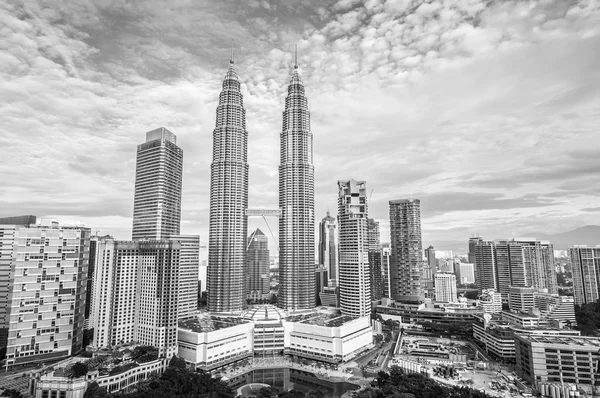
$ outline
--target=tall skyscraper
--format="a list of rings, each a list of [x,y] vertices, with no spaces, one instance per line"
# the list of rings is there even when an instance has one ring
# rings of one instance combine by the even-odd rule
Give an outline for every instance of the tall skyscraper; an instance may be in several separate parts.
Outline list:
[[[456,278],[454,274],[448,273],[437,273],[435,277],[435,300],[439,302],[457,302],[457,293]]]
[[[590,248],[586,246],[573,246],[569,251],[572,266],[574,294],[575,305],[587,304],[596,302],[600,297],[600,247]]]
[[[371,300],[380,300],[383,296],[383,285],[382,262],[382,248],[380,244],[380,236],[379,223],[370,217],[367,222],[368,230],[368,244],[369,268],[371,291]]]
[[[502,296],[504,302],[508,302],[510,290],[510,286],[521,287],[525,287],[530,285],[530,279],[526,272],[523,249],[521,245],[513,241],[496,241],[494,244],[496,264],[497,282],[498,289]]]
[[[391,268],[391,247],[389,243],[383,243],[381,251],[382,253],[382,277],[383,293],[383,297],[391,298],[391,280],[390,276]]]
[[[472,251],[475,261],[475,278],[477,287],[480,292],[491,289],[498,293],[497,271],[494,242],[479,240],[472,247],[473,251]]]
[[[343,314],[354,316],[368,316],[371,312],[371,296],[369,266],[368,208],[366,190],[366,183],[362,181],[348,180],[350,181],[338,181],[339,194],[338,198],[339,242],[339,252],[340,256],[339,267],[340,277],[339,281],[340,293],[340,307]]]
[[[425,251],[425,254],[427,261],[423,268],[422,279],[422,286],[424,291],[425,297],[430,298],[435,298],[435,290],[434,286],[435,276],[438,271],[437,267],[437,263],[436,254],[434,247],[430,245]]]
[[[315,269],[314,240],[314,177],[313,154],[313,137],[310,127],[310,118],[304,86],[298,72],[298,67],[296,63],[288,89],[283,117],[280,152],[279,181],[279,206],[282,212],[279,222],[279,289],[278,304],[281,308],[292,311],[313,308],[315,304],[316,290],[314,274]]]
[[[244,272],[247,236],[247,219],[245,213],[248,206],[248,177],[246,116],[238,77],[232,60],[223,82],[216,114],[216,124],[213,134],[213,159],[211,168],[208,263],[207,274],[208,310],[213,312],[240,313],[245,303],[244,286]]]
[[[137,151],[136,171],[132,239],[162,239],[170,235],[178,235],[180,231],[182,181],[183,167],[183,151],[176,144],[176,135],[162,127],[146,133],[146,142],[138,146]]]
[[[15,242],[16,233],[19,228],[28,226],[36,223],[36,216],[20,216],[18,217],[10,217],[0,218],[0,357],[4,356],[7,344],[8,332],[10,316],[10,299],[9,294],[12,283],[11,268],[13,261],[13,246]]]
[[[333,287],[338,286],[338,229],[335,217],[331,217],[329,211],[319,224],[319,241],[318,258],[319,264],[326,268],[328,272],[328,286]]]
[[[256,229],[248,238],[248,242],[246,258],[247,267],[246,274],[246,293],[250,299],[256,300],[261,299],[268,295],[270,290],[270,286],[269,269],[270,261],[268,245],[268,238],[260,229]]]
[[[390,201],[390,227],[391,249],[391,265],[390,276],[391,280],[392,298],[396,300],[418,300],[423,297],[423,291],[421,281],[423,267],[420,212],[420,199],[401,199]]]
[[[90,231],[88,228],[59,226],[57,222],[49,226],[20,227],[16,232],[13,247],[14,277],[10,292],[10,316],[7,349],[7,367],[45,361],[73,355],[82,349],[83,337],[87,271],[89,256]]]
[[[167,238],[171,241],[181,244],[179,266],[178,305],[178,318],[180,319],[188,317],[194,314],[198,308],[198,279],[199,275],[200,239],[199,235],[174,235]]]
[[[476,256],[475,249],[478,243],[483,242],[482,238],[478,237],[471,237],[468,242],[468,262],[472,264],[474,264],[474,273],[475,281],[479,280],[478,279],[476,261]],[[477,281],[476,284],[477,286]]]
[[[167,240],[116,241],[108,236],[100,240],[96,246],[96,266],[93,285],[91,322],[94,329],[94,347],[102,348],[135,341],[141,344],[157,347],[162,354],[169,357],[177,353],[177,325],[180,294],[180,267],[182,242]]]
[[[527,276],[527,286],[531,286],[537,289],[548,289],[548,293],[557,293],[558,289],[556,277],[553,245],[548,241],[539,241],[534,238],[517,238],[513,239],[523,247],[524,263],[525,272]]]

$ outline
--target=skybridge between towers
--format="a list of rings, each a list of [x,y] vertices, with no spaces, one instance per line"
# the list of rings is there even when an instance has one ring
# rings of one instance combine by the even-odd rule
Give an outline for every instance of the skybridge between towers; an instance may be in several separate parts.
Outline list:
[[[282,212],[281,209],[246,209],[246,217],[262,217],[265,222],[274,241],[277,245],[278,250],[279,252],[279,246],[278,241],[275,237],[272,231],[268,222],[267,217],[277,217],[277,218],[281,217]],[[249,241],[246,250],[249,248],[250,242]]]

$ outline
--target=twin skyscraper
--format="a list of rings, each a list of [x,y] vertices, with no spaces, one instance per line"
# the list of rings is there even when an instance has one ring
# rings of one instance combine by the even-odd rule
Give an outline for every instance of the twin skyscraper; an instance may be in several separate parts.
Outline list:
[[[248,134],[246,127],[246,116],[239,81],[232,58],[223,83],[216,114],[216,124],[213,134],[213,158],[211,169],[208,263],[207,278],[208,310],[217,313],[237,313],[242,311],[246,298],[244,289],[245,255],[247,240],[247,222],[249,167],[247,160]],[[310,128],[310,119],[305,92],[296,61],[287,94],[283,116],[280,149],[279,184],[279,286],[278,305],[285,310],[296,311],[315,307],[314,196],[313,138]]]

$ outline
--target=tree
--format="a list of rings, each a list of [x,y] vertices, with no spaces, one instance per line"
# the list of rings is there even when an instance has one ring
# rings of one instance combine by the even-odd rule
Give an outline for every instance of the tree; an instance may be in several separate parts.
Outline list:
[[[23,397],[20,391],[13,389],[6,389],[8,390],[4,390],[0,396],[4,397],[17,398],[23,398]]]
[[[598,302],[592,303],[584,304],[580,306],[578,305],[575,306],[575,315],[577,323],[577,328],[581,333],[583,335],[593,336],[600,335],[600,300],[596,301]]]
[[[93,381],[87,388],[84,394],[83,398],[107,398],[112,397],[112,395],[107,393],[106,389],[102,387],[99,386],[97,382]]]
[[[185,360],[182,358],[178,358],[175,354],[171,359],[169,363],[169,366],[175,368],[181,369],[185,369],[187,368],[187,364]]]
[[[71,369],[73,378],[78,378],[86,375],[88,371],[88,367],[85,363],[79,362],[77,362],[72,365]]]
[[[268,387],[264,387],[259,390],[256,395],[256,398],[277,398],[279,393],[278,389],[270,386]]]

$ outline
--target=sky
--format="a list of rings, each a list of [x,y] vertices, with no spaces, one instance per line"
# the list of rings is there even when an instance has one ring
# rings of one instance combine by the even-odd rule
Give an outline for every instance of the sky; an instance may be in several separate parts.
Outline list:
[[[600,222],[600,1],[366,0],[174,0],[14,1],[0,3],[0,216],[31,214],[65,223],[81,223],[100,233],[130,240],[131,234],[136,147],[145,141],[145,132],[162,126],[175,133],[184,154],[182,233],[199,235],[207,242],[212,135],[221,84],[228,67],[232,40],[247,113],[250,208],[277,208],[279,142],[286,91],[292,73],[294,45],[298,45],[298,62],[309,103],[314,141],[316,222],[329,212],[337,214],[337,180],[366,180],[370,215],[381,223],[381,241],[389,241],[389,199],[421,198],[423,246],[442,241],[464,241],[475,234],[491,239],[565,231]],[[270,219],[267,227],[261,218],[249,220],[249,232],[258,226],[270,237],[277,237],[277,219]]]

